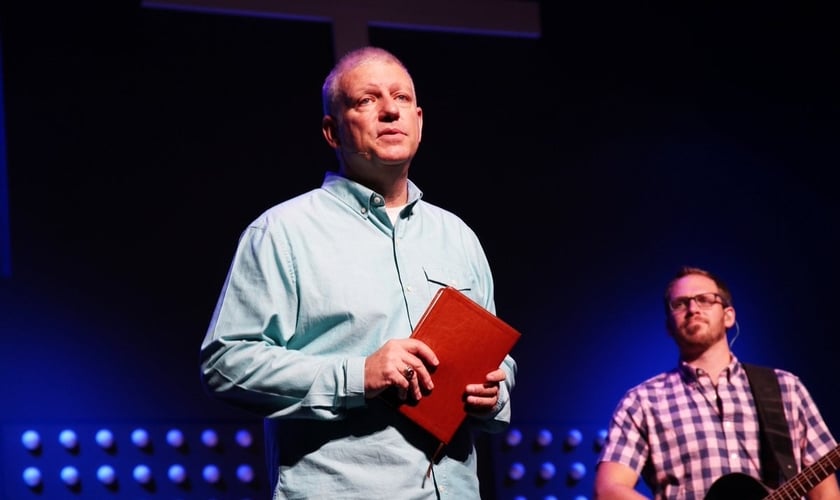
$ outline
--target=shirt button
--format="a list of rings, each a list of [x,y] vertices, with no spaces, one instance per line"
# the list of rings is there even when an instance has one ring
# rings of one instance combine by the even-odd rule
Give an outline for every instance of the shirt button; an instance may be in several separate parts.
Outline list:
[[[364,207],[361,210],[362,215],[367,213],[367,209],[368,208]]]
[[[737,453],[732,453],[730,456],[730,460],[733,462],[738,461],[739,458]]]
[[[731,429],[733,424],[729,421],[725,421],[724,424],[724,428],[728,430],[730,430]]]
[[[378,196],[374,196],[373,201],[376,205],[377,204],[381,203],[381,198]]]

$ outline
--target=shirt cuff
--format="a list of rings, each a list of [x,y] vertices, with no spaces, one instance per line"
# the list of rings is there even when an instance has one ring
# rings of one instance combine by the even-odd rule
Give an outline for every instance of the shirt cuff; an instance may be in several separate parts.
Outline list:
[[[359,357],[347,359],[345,375],[346,382],[347,408],[356,408],[366,405],[364,386],[364,381],[365,357]]]

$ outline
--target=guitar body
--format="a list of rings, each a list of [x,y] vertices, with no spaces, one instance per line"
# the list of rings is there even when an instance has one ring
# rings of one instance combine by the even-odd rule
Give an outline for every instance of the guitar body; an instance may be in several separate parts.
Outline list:
[[[727,474],[717,479],[705,495],[704,500],[778,500],[799,499],[821,482],[840,469],[840,444],[831,451],[781,484],[776,489],[772,490],[759,481],[743,473],[735,473]]]
[[[745,474],[739,473],[732,473],[723,476],[716,480],[706,494],[703,500],[757,500],[766,498],[771,492],[768,488],[759,481]]]

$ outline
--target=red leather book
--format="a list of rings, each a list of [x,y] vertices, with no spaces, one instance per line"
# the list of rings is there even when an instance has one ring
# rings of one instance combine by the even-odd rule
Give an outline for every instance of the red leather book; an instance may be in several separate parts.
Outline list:
[[[439,364],[431,374],[435,385],[434,390],[417,402],[399,402],[398,411],[424,428],[444,444],[448,444],[458,428],[466,418],[463,397],[466,384],[483,382],[487,373],[499,367],[522,334],[453,287],[445,287],[438,291],[412,333],[411,337],[421,340],[433,350],[439,359]]]

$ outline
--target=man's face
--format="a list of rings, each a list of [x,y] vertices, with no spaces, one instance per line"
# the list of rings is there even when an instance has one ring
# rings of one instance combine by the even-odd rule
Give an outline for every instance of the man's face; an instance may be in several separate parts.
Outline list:
[[[417,105],[412,82],[405,70],[397,64],[380,61],[370,61],[354,68],[343,75],[339,82],[342,101],[337,111],[337,144],[345,154],[345,160],[349,165],[361,160],[374,160],[384,164],[402,164],[412,159],[419,146],[422,126],[422,110]]]
[[[696,300],[687,300],[687,298],[709,293],[715,293],[719,291],[713,280],[705,276],[699,275],[687,275],[675,282],[672,288],[670,297],[672,301],[682,298],[686,306],[683,310],[671,311],[669,317],[666,322],[669,332],[674,338],[681,351],[689,353],[700,353],[716,343],[726,340],[726,329],[734,324],[734,309],[723,304],[719,297],[705,307]]]

